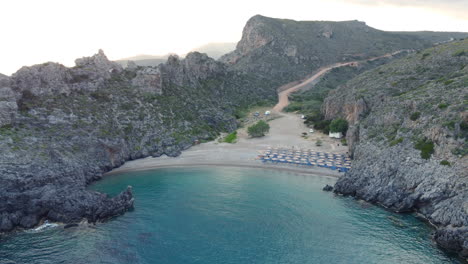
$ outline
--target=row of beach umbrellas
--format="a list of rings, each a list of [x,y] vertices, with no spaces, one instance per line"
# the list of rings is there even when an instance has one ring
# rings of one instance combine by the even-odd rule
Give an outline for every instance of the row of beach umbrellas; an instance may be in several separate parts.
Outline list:
[[[268,150],[263,151],[261,155],[259,155],[259,159],[265,162],[282,163],[286,163],[299,165],[314,166],[329,168],[333,170],[339,170],[345,172],[351,169],[351,159],[344,154],[340,154],[325,152],[321,152],[313,151],[309,149],[289,149],[271,148],[266,149]]]

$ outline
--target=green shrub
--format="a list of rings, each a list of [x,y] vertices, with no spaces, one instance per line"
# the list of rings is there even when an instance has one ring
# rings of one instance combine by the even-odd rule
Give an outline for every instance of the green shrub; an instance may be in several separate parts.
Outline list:
[[[444,83],[444,85],[448,85],[454,82],[454,80],[446,80]]]
[[[452,55],[455,56],[464,56],[468,54],[468,52],[467,52],[464,50],[460,50],[456,52]]]
[[[331,121],[329,120],[324,120],[317,122],[314,124],[314,128],[326,134],[328,134],[330,130],[330,125]]]
[[[401,136],[400,138],[392,140],[393,141],[390,141],[389,145],[392,146],[394,146],[402,142],[403,142],[403,138]]]
[[[237,131],[235,131],[231,133],[224,138],[223,142],[230,143],[235,143],[237,140]]]
[[[423,54],[422,55],[421,61],[422,60],[423,60],[429,56],[431,55],[429,53],[425,53]]]
[[[419,118],[421,114],[420,112],[415,112],[410,115],[410,119],[413,121],[416,121],[418,118],[419,120]]]
[[[345,134],[348,128],[348,123],[346,120],[342,119],[335,119],[330,123],[329,128],[330,132],[334,133],[335,132],[340,132],[344,134]]]
[[[440,109],[444,109],[448,107],[448,104],[444,103],[442,103],[438,105],[439,110]]]
[[[421,158],[425,159],[429,159],[434,152],[434,143],[431,141],[427,139],[422,139],[417,141],[414,147],[419,150],[421,151]]]
[[[446,160],[442,160],[440,163],[440,165],[449,166],[451,166],[450,162]]]
[[[321,111],[316,111],[306,115],[306,120],[305,118],[304,124],[308,125],[309,126],[313,125],[318,122],[323,121],[324,117],[323,116],[320,112]]]
[[[265,134],[269,132],[270,127],[269,124],[262,120],[260,120],[255,124],[249,127],[248,127],[247,131],[250,137],[260,137],[265,136]]]
[[[318,138],[315,144],[317,146],[322,146],[322,141],[319,139]]]
[[[286,112],[293,112],[302,110],[303,104],[302,102],[293,102],[287,106],[284,110]]]
[[[454,129],[455,127],[455,125],[456,121],[454,120],[449,120],[451,121],[447,121],[442,124],[443,126],[448,128],[450,129]]]
[[[342,140],[341,138],[341,142],[343,146],[347,146],[347,141],[344,137]]]

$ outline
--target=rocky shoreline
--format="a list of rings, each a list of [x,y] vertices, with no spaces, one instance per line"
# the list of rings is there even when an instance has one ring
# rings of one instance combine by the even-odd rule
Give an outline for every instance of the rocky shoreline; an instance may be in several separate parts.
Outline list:
[[[323,106],[323,110],[328,119],[339,116],[347,119],[351,126],[347,134],[347,140],[354,158],[353,169],[340,178],[334,187],[334,192],[351,196],[381,205],[396,212],[418,212],[437,228],[434,238],[438,245],[446,249],[457,253],[464,258],[468,257],[468,161],[466,155],[461,154],[466,147],[467,125],[468,120],[463,101],[458,99],[466,95],[466,87],[462,79],[466,77],[467,56],[456,56],[462,47],[468,48],[468,41],[438,46],[396,61],[367,72],[354,79],[330,93]],[[431,63],[426,63],[421,60],[421,53],[431,57]],[[437,81],[437,75],[450,80],[445,82]],[[394,69],[403,69],[404,72],[395,73]]]

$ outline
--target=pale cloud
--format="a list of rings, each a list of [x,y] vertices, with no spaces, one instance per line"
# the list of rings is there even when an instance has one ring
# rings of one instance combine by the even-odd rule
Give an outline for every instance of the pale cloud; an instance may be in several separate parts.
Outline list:
[[[376,6],[389,6],[410,7],[414,7],[426,9],[442,13],[447,15],[456,17],[463,20],[468,20],[468,0],[339,0],[347,3],[354,3],[363,5]]]

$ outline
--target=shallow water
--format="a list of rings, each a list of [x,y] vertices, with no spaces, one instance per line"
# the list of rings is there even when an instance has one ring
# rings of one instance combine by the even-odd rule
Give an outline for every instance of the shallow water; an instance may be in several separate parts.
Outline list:
[[[396,215],[375,206],[322,191],[324,184],[333,184],[335,179],[257,169],[233,168],[183,168],[128,173],[109,176],[90,188],[115,195],[129,185],[134,186],[135,210],[124,215],[92,227],[46,229],[40,232],[25,232],[0,238],[0,263],[163,263],[353,263],[458,263],[456,259],[439,250],[430,239],[431,228],[411,215]]]

